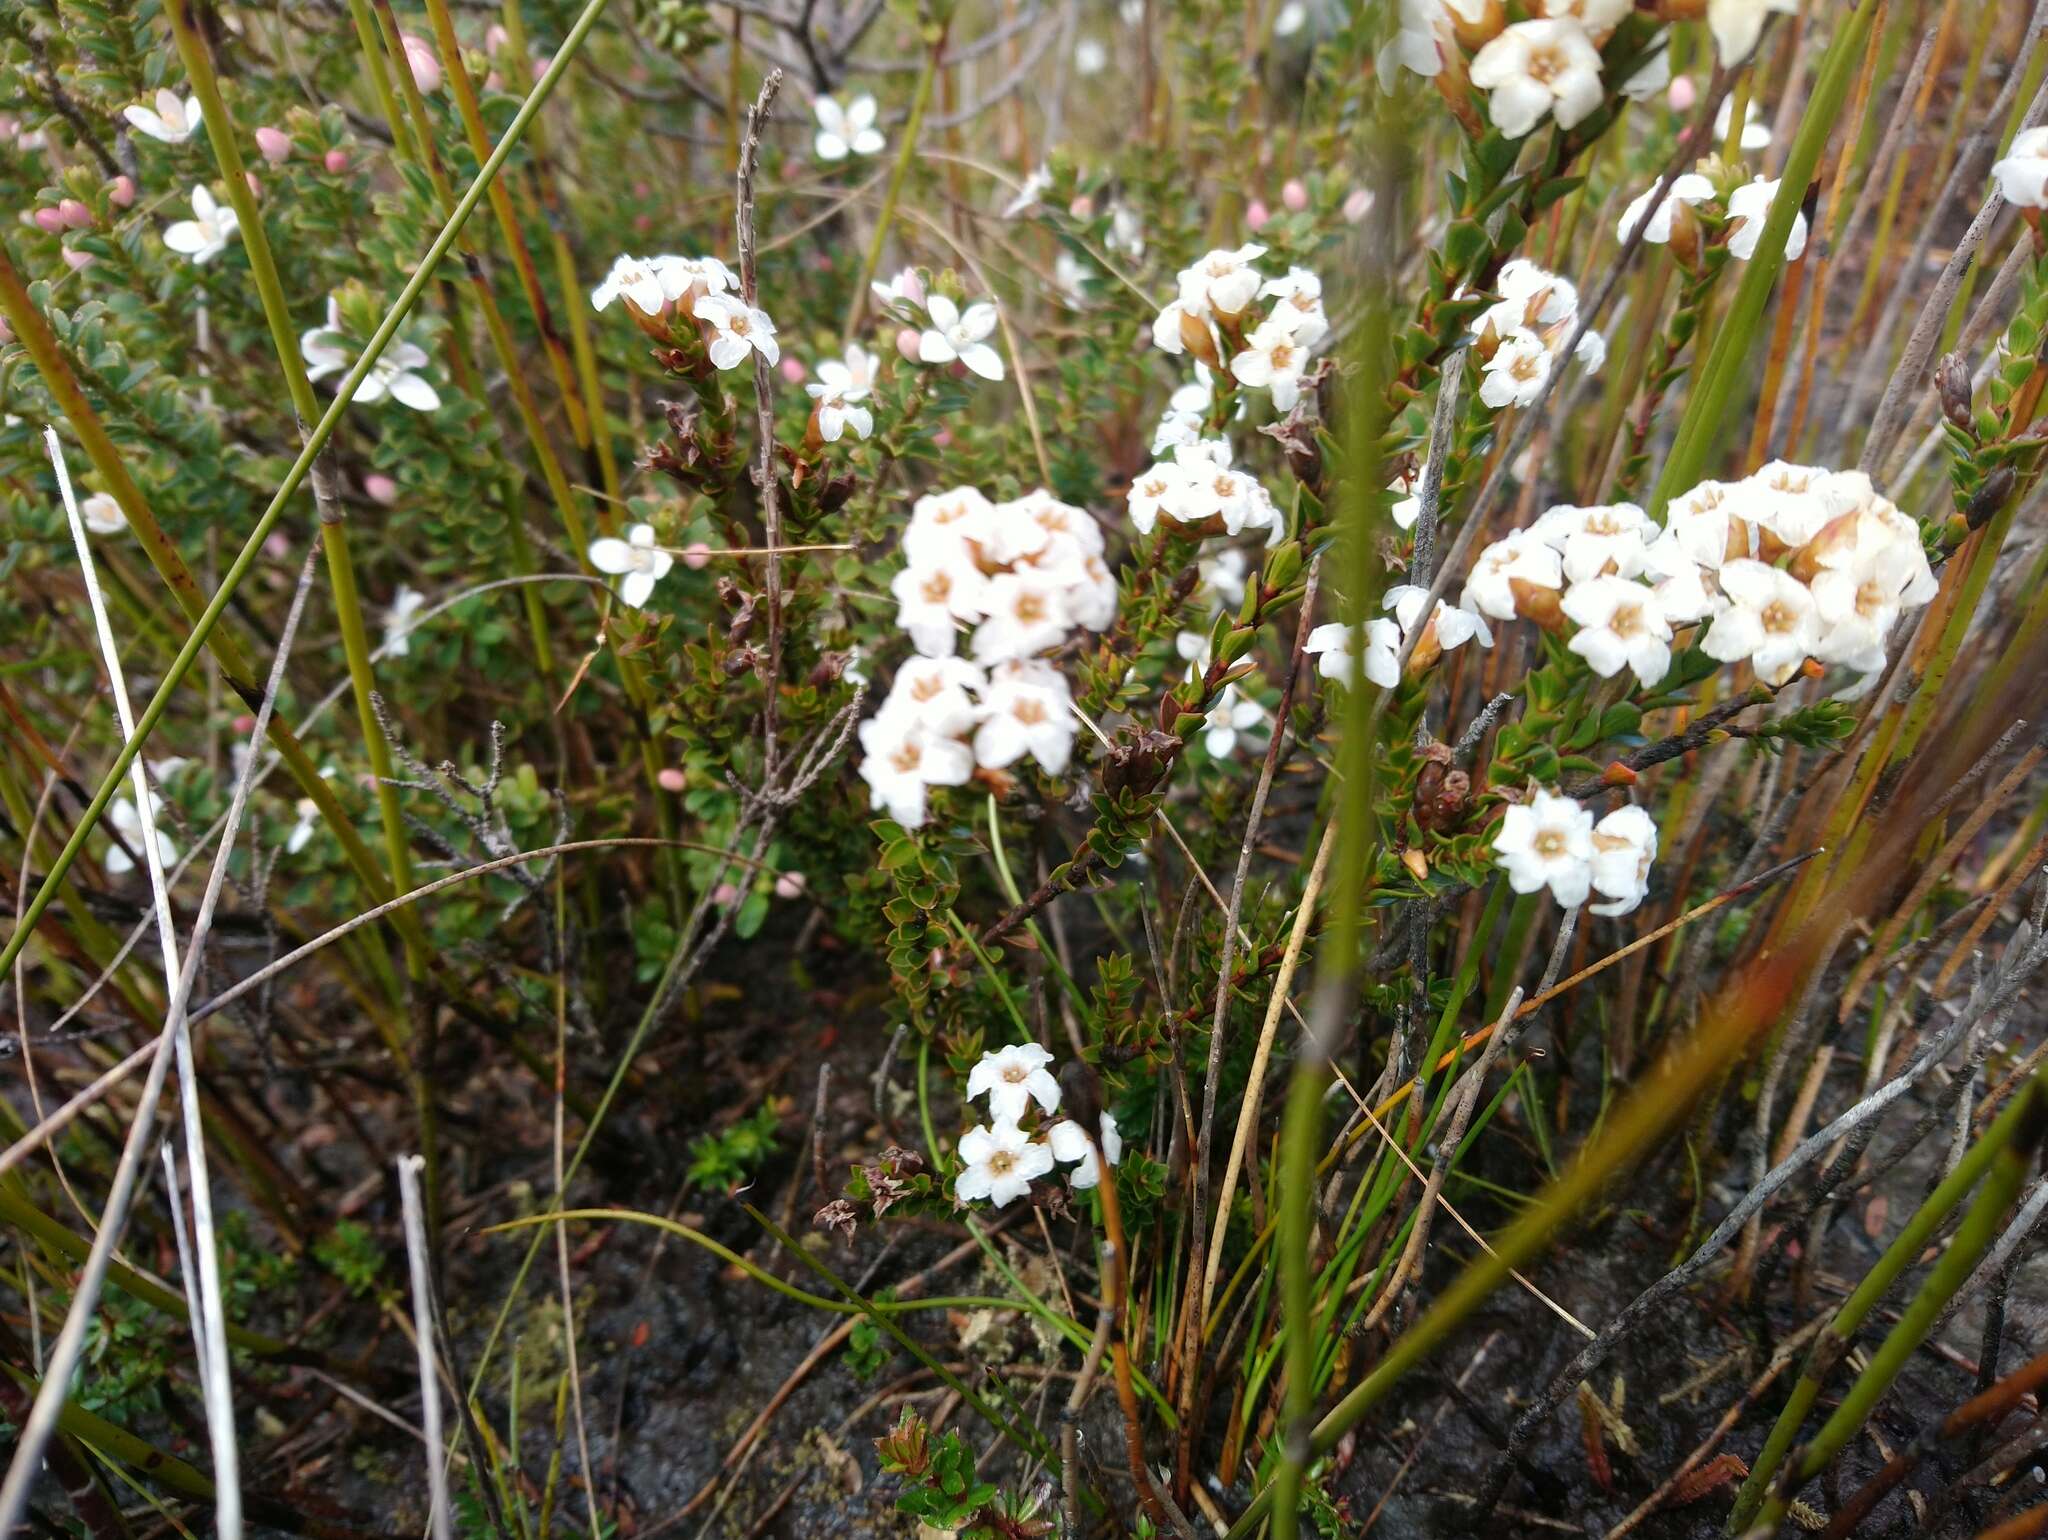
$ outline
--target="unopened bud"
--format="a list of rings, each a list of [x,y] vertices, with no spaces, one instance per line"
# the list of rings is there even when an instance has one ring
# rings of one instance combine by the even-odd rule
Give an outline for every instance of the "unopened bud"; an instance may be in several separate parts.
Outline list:
[[[1421,850],[1414,847],[1408,847],[1400,852],[1400,860],[1409,873],[1419,883],[1427,880],[1429,869],[1427,857]]]
[[[1179,327],[1183,345],[1190,354],[1212,369],[1220,369],[1221,365],[1216,342],[1211,327],[1205,319],[1183,311],[1179,319]]]
[[[1974,433],[1972,409],[1973,390],[1968,364],[1960,353],[1951,352],[1944,355],[1935,366],[1935,381],[1942,409],[1949,422],[1965,433]]]
[[[1997,467],[1986,477],[1966,509],[1965,518],[1971,530],[1979,529],[2005,505],[2011,497],[2016,484],[2016,473],[2009,463]]]
[[[1565,626],[1558,591],[1518,577],[1509,577],[1509,586],[1515,602],[1516,614],[1553,634],[1560,634]]]

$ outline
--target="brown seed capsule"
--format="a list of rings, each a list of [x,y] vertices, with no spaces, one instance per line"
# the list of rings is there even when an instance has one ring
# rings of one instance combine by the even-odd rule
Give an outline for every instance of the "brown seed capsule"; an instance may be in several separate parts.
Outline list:
[[[1973,433],[1972,386],[1968,364],[1960,353],[1950,352],[1942,357],[1936,365],[1935,381],[1942,409],[1949,422],[1964,433]]]
[[[1970,502],[1965,515],[1969,528],[1973,530],[1980,528],[2003,507],[2011,497],[2016,484],[2016,474],[2010,463],[1997,467],[1987,476]]]

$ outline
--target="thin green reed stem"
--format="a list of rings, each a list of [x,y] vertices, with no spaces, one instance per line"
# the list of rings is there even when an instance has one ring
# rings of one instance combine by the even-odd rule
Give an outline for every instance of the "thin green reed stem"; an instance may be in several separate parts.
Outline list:
[[[2041,1081],[2038,1075],[2020,1091],[2011,1109],[2020,1116],[1997,1151],[1981,1191],[1918,1294],[1817,1435],[1805,1446],[1796,1464],[1767,1500],[1758,1522],[1774,1532],[1799,1489],[1821,1472],[1866,1423],[1884,1394],[1931,1331],[1939,1315],[1965,1283],[1979,1260],[1997,1239],[2025,1183],[2044,1127],[2040,1099]],[[1991,1140],[1990,1130],[1979,1143]]]
[[[363,59],[382,113],[391,134],[395,151],[402,159],[417,160],[418,154],[393,92],[383,55],[376,45],[376,28],[367,0],[348,0],[351,19]]]
[[[897,158],[891,172],[877,224],[854,291],[844,330],[844,341],[851,342],[864,314],[870,285],[878,269],[904,181],[913,162],[921,126],[928,107],[948,31],[943,22],[935,29],[902,133]]]
[[[1672,497],[1700,481],[1715,434],[1728,417],[1729,404],[1759,330],[1762,315],[1784,263],[1785,244],[1828,141],[1839,119],[1880,0],[1861,0],[1855,12],[1829,45],[1812,99],[1791,148],[1776,197],[1754,255],[1747,265],[1727,316],[1718,330],[1651,498],[1651,513],[1660,514]]]
[[[253,567],[265,540],[302,484],[365,379],[411,311],[487,189],[575,57],[608,4],[608,0],[588,0],[560,48],[430,246],[309,435],[266,510],[255,525],[138,720],[136,733],[121,749],[0,953],[0,974],[13,965],[52,898],[59,879],[69,869],[200,652],[205,647],[233,595]],[[323,782],[311,765],[308,796]]]
[[[2041,1082],[2037,1074],[1963,1156],[1953,1171],[1929,1196],[1850,1295],[1809,1351],[1802,1373],[1736,1499],[1727,1527],[1730,1534],[1743,1532],[1757,1514],[1827,1376],[1863,1324],[1906,1268],[1919,1257],[1940,1225],[2016,1139],[2039,1140]]]
[[[203,119],[225,182],[226,195],[237,216],[238,230],[302,436],[319,411],[317,401],[299,350],[298,337],[258,206],[248,183],[233,124],[221,95],[210,53],[192,26],[188,0],[169,0],[164,9],[189,80],[201,104]],[[390,752],[372,706],[373,668],[347,530],[330,495],[322,495],[320,476],[314,478],[323,548],[357,715],[375,785],[393,894],[403,894],[413,887],[409,853]],[[408,971],[416,981],[424,977],[425,965],[418,938],[406,936]]]

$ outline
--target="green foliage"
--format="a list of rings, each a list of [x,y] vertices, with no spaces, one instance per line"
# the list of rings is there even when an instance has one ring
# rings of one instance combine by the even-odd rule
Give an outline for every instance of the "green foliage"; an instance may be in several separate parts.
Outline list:
[[[340,1220],[313,1245],[313,1255],[353,1296],[364,1297],[379,1287],[386,1259],[373,1234],[364,1226],[352,1220]]]
[[[742,1184],[776,1152],[779,1115],[773,1103],[765,1103],[752,1113],[718,1132],[701,1136],[691,1142],[688,1178],[691,1184],[706,1191],[724,1191]]]

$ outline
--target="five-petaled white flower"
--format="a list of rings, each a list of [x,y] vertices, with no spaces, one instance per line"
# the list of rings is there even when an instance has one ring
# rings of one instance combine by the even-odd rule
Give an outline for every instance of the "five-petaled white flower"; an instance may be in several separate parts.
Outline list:
[[[1015,1125],[1034,1099],[1048,1114],[1058,1111],[1062,1093],[1057,1078],[1046,1068],[1055,1056],[1038,1044],[1020,1044],[986,1052],[970,1072],[966,1093],[969,1100],[986,1095],[992,1120],[999,1125]]]
[[[1562,18],[1525,21],[1511,24],[1479,50],[1470,67],[1470,81],[1489,92],[1489,113],[1494,127],[1509,138],[1520,138],[1530,133],[1548,114],[1561,128],[1570,129],[1598,109],[1603,98],[1600,54],[1583,26],[1575,20]]]
[[[1078,1163],[1068,1179],[1075,1189],[1088,1189],[1098,1185],[1101,1175],[1095,1142],[1090,1140],[1081,1125],[1070,1120],[1062,1120],[1047,1129],[1047,1141],[1054,1156],[1060,1163]],[[1113,1167],[1120,1162],[1122,1140],[1110,1113],[1103,1111],[1099,1120],[1101,1156]]]
[[[1516,330],[1500,341],[1491,358],[1487,360],[1480,390],[1481,399],[1487,405],[1497,409],[1509,406],[1525,407],[1534,403],[1542,393],[1551,371],[1552,356],[1542,338],[1532,331]]]
[[[708,351],[712,364],[721,369],[731,369],[744,362],[750,352],[757,353],[770,364],[778,363],[780,354],[774,323],[765,311],[733,295],[709,294],[694,301],[696,319],[709,323],[713,329]]]
[[[1246,339],[1246,348],[1231,359],[1231,373],[1244,385],[1270,390],[1276,411],[1289,412],[1298,401],[1303,370],[1309,361],[1307,346],[1279,314],[1262,322]]]
[[[815,150],[819,159],[829,161],[844,160],[848,155],[871,156],[882,152],[886,141],[877,127],[877,104],[873,95],[864,93],[843,106],[831,95],[820,95],[814,100],[813,109],[819,126],[815,139]]]
[[[1730,224],[1727,246],[1731,254],[1746,261],[1753,257],[1780,187],[1779,180],[1760,177],[1734,190],[1729,198],[1728,209]],[[1807,218],[1802,210],[1794,216],[1784,251],[1786,261],[1796,261],[1804,251],[1808,235]]]
[[[1349,686],[1354,682],[1357,667],[1353,652],[1353,628],[1339,621],[1314,627],[1304,642],[1304,653],[1316,656],[1320,677]],[[1366,651],[1363,671],[1369,682],[1389,689],[1399,681],[1398,658],[1403,639],[1400,626],[1392,619],[1373,618],[1364,623]]]
[[[986,1198],[1000,1209],[1028,1193],[1032,1180],[1053,1170],[1055,1154],[1046,1144],[1031,1139],[1014,1125],[998,1120],[993,1127],[976,1126],[961,1137],[957,1152],[966,1167],[955,1180],[955,1195],[961,1202]]]
[[[1783,570],[1746,557],[1724,563],[1718,574],[1719,585],[1729,604],[1715,618],[1700,645],[1708,655],[1724,662],[1748,658],[1760,679],[1775,686],[1787,682],[1819,640],[1814,597],[1804,583]]]
[[[1561,589],[1564,579],[1561,553],[1533,531],[1523,528],[1486,547],[1476,560],[1461,601],[1462,606],[1501,620],[1511,620],[1524,613],[1524,604]]]
[[[164,143],[177,144],[187,142],[202,124],[202,113],[195,95],[181,99],[168,88],[160,88],[155,94],[155,108],[140,104],[124,107],[122,115],[138,132]]]
[[[817,378],[805,384],[806,392],[817,402],[818,434],[825,442],[836,442],[849,427],[856,438],[867,439],[873,431],[873,413],[862,403],[871,392],[878,358],[856,344],[849,344],[845,360],[826,359],[817,366]]]
[[[98,492],[83,499],[79,507],[81,518],[87,530],[95,534],[108,535],[120,533],[127,527],[126,518],[117,501],[108,493]]]
[[[1628,804],[1602,817],[1592,830],[1591,878],[1594,889],[1612,901],[1591,906],[1592,914],[1614,917],[1633,912],[1647,895],[1648,877],[1658,850],[1658,833],[1654,819],[1641,807]]]
[[[1508,807],[1493,847],[1515,893],[1531,894],[1548,886],[1560,904],[1572,909],[1585,901],[1591,888],[1594,820],[1591,813],[1571,798],[1538,789],[1530,803]]]
[[[1601,575],[1574,583],[1562,596],[1561,609],[1580,628],[1568,644],[1571,651],[1585,658],[1596,674],[1605,679],[1629,667],[1644,687],[1656,685],[1669,670],[1671,629],[1655,591],[1639,582],[1613,575]]]
[[[920,828],[926,819],[928,786],[965,784],[974,771],[974,757],[966,744],[938,732],[909,712],[885,711],[860,725],[859,736],[864,754],[858,773],[870,786],[871,809],[888,811],[889,816],[906,828]]]
[[[1233,682],[1224,686],[1215,703],[1206,714],[1203,735],[1204,746],[1212,757],[1222,759],[1233,755],[1240,738],[1246,736],[1266,720],[1266,709],[1256,701],[1241,694]]]
[[[973,373],[987,380],[998,381],[1004,379],[1004,366],[997,350],[986,340],[996,329],[998,318],[994,304],[986,302],[975,303],[963,310],[946,295],[932,294],[926,304],[931,326],[923,330],[919,339],[919,359],[926,364],[941,364],[957,361]]]
[[[660,314],[670,298],[655,259],[648,259],[622,254],[616,259],[606,276],[591,293],[592,307],[602,312],[615,300],[623,297],[635,308],[650,316]]]
[[[426,352],[413,343],[392,339],[357,388],[354,401],[371,405],[387,396],[414,410],[431,411],[439,406],[439,397],[431,384],[416,372],[429,362]],[[329,296],[326,326],[313,328],[302,334],[301,348],[310,381],[350,369],[357,361],[358,349],[342,328],[337,301]]]
[[[166,228],[162,236],[166,247],[188,257],[196,264],[203,264],[226,249],[228,241],[238,233],[238,217],[233,208],[218,204],[206,187],[202,184],[194,187],[191,198],[195,218],[176,222]]]
[[[2015,136],[2006,156],[1995,163],[1991,169],[1999,191],[2009,203],[2021,208],[2038,210],[2048,206],[2048,126],[2029,128]]]
[[[977,763],[984,768],[1003,769],[1029,753],[1048,774],[1060,775],[1067,766],[1078,725],[1071,709],[1071,693],[1065,678],[1054,666],[1038,660],[1024,659],[1002,663],[993,671],[982,705],[983,719],[974,734],[973,747]]]
[[[117,798],[108,808],[106,816],[125,844],[117,842],[109,849],[103,864],[108,875],[122,875],[136,868],[137,862],[129,853],[130,848],[142,855],[146,864],[144,821],[132,797]],[[176,863],[177,848],[163,831],[163,809],[161,800],[153,791],[148,794],[152,820],[157,826],[156,843],[161,865],[167,870]]]
[[[401,584],[394,594],[384,618],[384,639],[381,650],[387,656],[402,656],[410,653],[409,633],[413,624],[413,616],[426,602],[426,595],[408,585]]]
[[[601,572],[622,577],[619,589],[622,602],[633,608],[644,607],[657,582],[671,570],[675,559],[670,553],[656,546],[652,525],[641,523],[629,527],[626,539],[602,537],[592,542],[589,551],[590,564]]]

